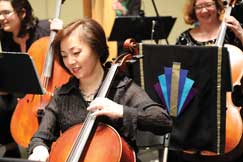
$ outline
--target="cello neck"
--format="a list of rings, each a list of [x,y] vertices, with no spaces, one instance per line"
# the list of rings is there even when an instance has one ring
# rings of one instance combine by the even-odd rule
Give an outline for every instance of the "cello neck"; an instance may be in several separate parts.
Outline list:
[[[48,47],[48,49],[45,60],[44,67],[42,75],[45,79],[50,78],[52,75],[52,71],[54,59],[54,55],[51,47],[51,43],[52,43],[55,37],[56,33],[55,31],[51,31],[50,36]],[[62,0],[56,0],[56,7],[55,14],[55,18],[59,18],[60,16],[61,10],[61,6],[64,1]]]
[[[224,41],[227,28],[227,27],[224,21],[225,16],[230,16],[232,9],[234,6],[237,0],[229,0],[231,1],[227,3],[227,2],[226,0],[227,6],[226,4],[225,12],[223,16],[221,25],[219,34],[216,41],[215,45],[219,47],[222,47],[223,45],[223,43]]]
[[[217,39],[215,45],[220,47],[224,45],[223,44],[224,41],[227,28],[227,27],[224,21],[221,23],[221,26],[219,34]],[[227,9],[225,10],[225,14],[223,17],[224,19],[225,15],[230,15],[231,11],[232,11],[232,7],[227,7]]]
[[[56,8],[54,18],[59,18],[61,13],[61,9],[62,3],[65,1],[61,0],[56,0]],[[53,41],[56,34],[56,32],[55,31],[51,31],[50,35],[50,39],[49,43],[50,45]]]
[[[89,112],[83,124],[83,126],[79,133],[76,141],[73,147],[69,156],[68,157],[67,162],[75,162],[79,161],[80,158],[83,153],[87,142],[95,123],[96,117],[97,116],[93,116],[91,112]],[[97,98],[98,97],[106,97],[109,91],[110,87],[118,69],[119,64],[113,64],[109,70],[106,77],[101,86],[98,92]]]

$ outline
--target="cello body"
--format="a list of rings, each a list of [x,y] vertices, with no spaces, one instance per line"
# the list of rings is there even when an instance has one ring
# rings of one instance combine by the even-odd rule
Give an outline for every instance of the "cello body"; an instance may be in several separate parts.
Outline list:
[[[52,76],[49,81],[47,87],[44,87],[47,92],[43,95],[36,95],[28,94],[23,98],[18,100],[18,103],[12,116],[11,121],[10,129],[13,137],[16,142],[23,147],[28,147],[29,142],[31,138],[38,128],[39,127],[38,114],[39,110],[44,110],[44,108],[48,103],[51,98],[53,92],[55,88],[68,81],[70,75],[62,69],[56,60],[54,60],[53,65]],[[43,54],[47,53],[49,40],[49,37],[43,37],[38,40],[32,44],[28,51],[29,55],[31,56],[35,63],[37,72],[41,76],[45,58]],[[42,77],[41,82],[42,84]]]
[[[103,124],[99,124],[96,129],[96,130],[87,143],[83,156],[80,157],[79,162],[136,162],[135,154],[128,144],[121,138],[115,129],[108,125]],[[63,133],[53,145],[50,153],[49,162],[69,162],[67,159],[74,144],[76,140],[77,135],[79,131],[83,127],[82,123],[77,125],[75,125]]]
[[[243,132],[243,128],[242,119],[239,111],[241,107],[237,107],[233,104],[231,96],[231,92],[227,92],[226,95],[226,129],[225,148],[225,154],[229,153],[235,149],[240,142],[242,137]],[[243,55],[242,51],[238,48],[232,45],[226,44],[225,47],[227,47],[229,54],[230,58],[231,70],[232,86],[236,85],[240,83],[240,80],[243,75],[243,63],[242,65],[243,59]]]
[[[226,115],[226,135],[225,152],[227,153],[237,147],[237,145],[243,145],[243,144],[239,142],[242,140],[243,131],[243,127],[242,120],[240,113],[240,107],[237,107],[233,104],[231,96],[231,92],[227,92],[226,97],[226,108],[227,106]],[[243,63],[242,65],[243,59],[243,55],[242,51],[238,48],[232,45],[228,44],[224,46],[228,49],[230,56],[231,71],[232,85],[233,86],[240,84],[240,81],[243,76]],[[242,150],[239,150],[240,154],[242,154],[243,152]]]

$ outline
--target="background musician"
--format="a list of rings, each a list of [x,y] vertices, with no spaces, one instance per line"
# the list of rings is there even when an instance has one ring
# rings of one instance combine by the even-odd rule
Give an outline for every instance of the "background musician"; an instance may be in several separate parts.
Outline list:
[[[32,8],[28,0],[0,0],[0,36],[2,51],[13,52],[27,52],[32,43],[38,39],[45,36],[49,36],[50,32],[50,28],[53,30],[58,30],[62,28],[62,21],[58,19],[51,20],[51,28],[50,23],[46,20],[38,20],[38,18],[34,16]],[[7,144],[11,144],[12,145],[11,149],[6,152],[2,152],[1,156],[19,157],[19,152],[16,145],[13,140],[11,136],[10,129],[10,122],[12,114],[17,103],[17,97],[13,94],[9,94],[4,92],[0,92],[0,120],[2,124],[0,128],[0,147],[6,148]]]
[[[115,10],[116,14],[116,16],[135,16],[139,15],[140,10],[141,6],[141,0],[113,0],[112,5],[113,10]]]
[[[137,129],[151,131],[156,134],[163,134],[171,130],[172,121],[165,109],[158,104],[152,101],[145,92],[130,79],[123,75],[117,75],[114,80],[107,98],[99,97],[96,98],[97,93],[107,73],[107,69],[103,66],[109,54],[105,34],[101,26],[95,21],[91,19],[83,19],[72,22],[57,33],[53,43],[53,48],[61,66],[72,75],[69,81],[56,90],[52,99],[45,109],[45,114],[37,132],[32,138],[29,149],[30,154],[29,159],[46,161],[49,156],[49,152],[53,142],[59,137],[59,133],[67,131],[71,127],[84,121],[89,110],[98,117],[98,120],[110,125],[115,128],[124,139],[136,150],[136,133]]]
[[[218,37],[221,28],[220,27],[222,22],[226,22],[225,23],[228,29],[227,29],[224,41],[224,44],[230,44],[235,46],[243,50],[243,29],[240,23],[235,17],[231,16],[225,15],[224,19],[222,19],[223,15],[225,12],[225,7],[222,0],[187,0],[184,10],[184,20],[186,24],[193,25],[193,28],[190,28],[180,34],[176,42],[177,45],[198,46],[214,45]],[[239,85],[235,85],[232,99],[237,106],[243,106],[243,101],[242,103],[243,98],[242,91]],[[170,156],[170,161],[184,161],[182,157],[179,153],[172,152]],[[239,158],[234,161],[241,161],[242,157]]]
[[[180,35],[177,40],[176,45],[191,45],[193,46],[198,45],[203,45],[214,44],[218,36],[220,29],[222,14],[224,14],[224,6],[222,0],[187,0],[188,3],[185,5],[184,18],[186,24],[193,25],[196,27],[188,29],[182,33]],[[239,22],[232,16],[226,16],[224,20],[223,20],[226,24],[229,29],[226,34],[225,39],[225,43],[232,44],[242,49],[243,49],[243,30]]]

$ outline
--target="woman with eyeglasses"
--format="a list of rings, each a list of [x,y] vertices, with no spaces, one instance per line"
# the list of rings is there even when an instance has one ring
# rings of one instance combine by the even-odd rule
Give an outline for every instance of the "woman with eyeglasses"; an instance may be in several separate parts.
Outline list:
[[[51,23],[47,20],[38,21],[38,18],[33,15],[33,10],[28,0],[0,0],[0,38],[2,51],[13,52],[27,52],[32,43],[40,38],[45,36],[49,36],[50,32],[50,28],[53,30],[58,30],[62,28],[62,21],[58,19],[53,19]],[[11,136],[10,129],[10,122],[13,111],[17,103],[17,97],[13,94],[8,94],[4,92],[0,92],[0,121],[1,125],[0,130],[0,157],[4,156],[7,157],[19,157],[19,152],[17,146],[13,140]]]
[[[46,20],[38,20],[38,18],[34,16],[32,8],[28,0],[0,0],[0,16],[1,38],[0,36],[2,48],[3,51],[22,52],[27,52],[32,43],[36,40],[40,38],[45,36],[49,36],[50,32],[50,26],[52,30],[58,30],[62,28],[62,20],[54,19],[51,24]]]
[[[176,42],[177,45],[189,45],[193,46],[214,44],[218,36],[220,29],[221,22],[224,21],[229,29],[226,34],[224,43],[233,44],[243,50],[243,30],[239,22],[232,16],[226,16],[224,20],[222,20],[222,14],[224,14],[224,6],[222,0],[188,0],[185,6],[184,11],[184,20],[186,24],[190,25],[194,25],[194,27],[188,29],[179,35]]]

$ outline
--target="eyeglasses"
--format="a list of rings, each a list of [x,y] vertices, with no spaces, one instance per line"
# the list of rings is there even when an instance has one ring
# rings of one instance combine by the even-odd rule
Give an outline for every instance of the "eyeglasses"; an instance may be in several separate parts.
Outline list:
[[[5,18],[9,17],[15,13],[15,11],[4,10],[0,12],[0,16],[3,16]]]
[[[198,10],[202,10],[204,8],[209,9],[215,6],[215,2],[209,2],[205,3],[197,5],[194,6],[194,9],[200,11]]]

